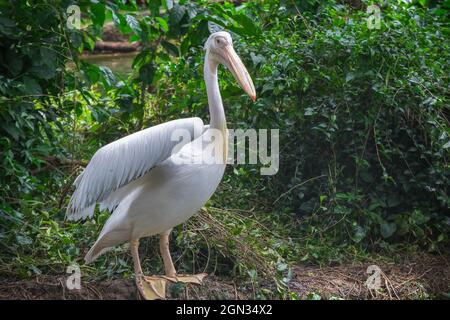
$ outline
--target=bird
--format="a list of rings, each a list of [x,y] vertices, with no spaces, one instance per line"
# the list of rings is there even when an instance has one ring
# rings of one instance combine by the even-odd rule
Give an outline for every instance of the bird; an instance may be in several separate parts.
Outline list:
[[[200,210],[214,193],[223,177],[227,161],[228,132],[224,108],[218,82],[218,65],[224,65],[232,74],[245,93],[255,102],[256,91],[252,80],[246,68],[234,49],[231,35],[224,30],[209,35],[204,46],[205,53],[203,71],[210,116],[210,124],[205,126],[199,117],[179,119],[156,125],[121,138],[98,149],[85,168],[74,181],[75,189],[67,206],[66,219],[76,221],[82,219],[92,218],[97,204],[100,210],[109,210],[111,214],[105,223],[97,239],[85,256],[86,265],[91,263],[102,254],[120,244],[129,243],[134,266],[136,286],[143,298],[148,300],[165,299],[166,284],[177,282],[201,284],[207,273],[188,275],[178,274],[171,258],[169,247],[169,236],[173,228],[186,221]],[[140,238],[159,235],[159,247],[164,266],[164,275],[147,276],[143,274],[138,250]],[[179,133],[187,139],[173,139]]]

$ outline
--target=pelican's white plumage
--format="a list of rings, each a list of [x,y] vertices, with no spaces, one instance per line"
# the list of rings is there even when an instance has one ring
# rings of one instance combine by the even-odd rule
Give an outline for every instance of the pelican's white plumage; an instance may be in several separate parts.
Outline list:
[[[180,281],[194,283],[200,283],[205,274],[186,276],[177,275],[171,259],[168,244],[168,237],[172,228],[184,222],[201,208],[213,194],[221,180],[225,169],[227,149],[227,130],[224,110],[218,84],[217,69],[219,64],[225,65],[232,73],[245,92],[255,101],[256,95],[252,81],[244,65],[233,49],[231,37],[227,32],[218,32],[211,35],[204,46],[206,51],[204,72],[210,115],[210,125],[204,126],[200,118],[192,118],[175,120],[146,129],[118,140],[103,147],[97,151],[85,169],[75,181],[76,189],[67,207],[67,219],[75,220],[92,216],[96,203],[100,203],[100,209],[107,209],[113,212],[105,224],[97,240],[85,257],[86,262],[91,262],[107,249],[124,242],[130,242],[134,262],[137,287],[146,299],[164,298],[166,281]],[[138,242],[139,238],[160,234],[160,249],[165,268],[166,276],[158,277],[145,277],[142,273],[138,252]],[[172,136],[177,129],[182,129],[190,134],[191,142],[183,140],[185,144],[174,153],[174,146],[180,147],[180,142]],[[213,148],[219,157],[219,161],[205,161]]]
[[[225,164],[218,163],[214,164],[195,163],[179,165],[180,158],[189,159],[202,157],[205,145],[197,145],[194,143],[186,145],[178,152],[156,166],[142,177],[125,186],[121,192],[121,199],[110,218],[106,222],[96,242],[89,251],[85,258],[86,262],[90,262],[111,247],[132,239],[137,239],[162,233],[187,220],[200,209],[213,194],[221,180],[225,169]]]
[[[129,135],[102,147],[93,156],[88,165],[75,181],[76,190],[72,196],[67,211],[67,219],[75,220],[92,217],[96,203],[103,203],[102,208],[113,209],[120,201],[125,191],[129,189],[117,190],[140,177],[170,156],[173,149],[179,142],[172,137],[172,133],[178,129],[185,129],[191,136],[191,140],[199,137],[203,132],[203,121],[198,117],[174,120]]]

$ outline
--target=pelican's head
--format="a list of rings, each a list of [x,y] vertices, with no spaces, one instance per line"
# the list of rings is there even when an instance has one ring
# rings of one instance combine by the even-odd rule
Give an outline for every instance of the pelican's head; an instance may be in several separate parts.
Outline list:
[[[250,97],[254,102],[256,99],[256,93],[254,85],[250,76],[246,68],[239,57],[234,50],[231,36],[228,32],[220,31],[210,35],[205,44],[204,48],[210,60],[216,63],[225,65],[227,68],[233,75],[241,87]]]

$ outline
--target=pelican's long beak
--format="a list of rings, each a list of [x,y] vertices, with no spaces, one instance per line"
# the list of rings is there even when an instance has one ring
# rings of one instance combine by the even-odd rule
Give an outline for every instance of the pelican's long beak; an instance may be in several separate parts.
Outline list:
[[[237,54],[231,45],[228,45],[223,48],[223,53],[224,63],[231,72],[241,87],[250,97],[254,102],[256,99],[256,93],[254,85],[252,80],[246,68]]]

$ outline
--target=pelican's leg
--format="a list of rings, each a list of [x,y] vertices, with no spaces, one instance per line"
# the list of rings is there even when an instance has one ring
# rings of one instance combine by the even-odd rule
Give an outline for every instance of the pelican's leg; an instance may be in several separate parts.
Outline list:
[[[168,230],[160,235],[160,252],[163,259],[166,276],[164,278],[173,282],[193,283],[198,284],[202,284],[203,279],[208,275],[204,273],[192,275],[177,275],[176,270],[173,264],[170,253],[169,246],[169,237],[171,230]]]
[[[171,230],[169,230],[159,235],[161,236],[160,237],[160,253],[162,257],[166,276],[172,278],[176,276],[176,270],[173,264],[170,253],[169,246],[169,237]]]
[[[135,276],[136,284],[140,293],[146,300],[165,299],[166,279],[159,277],[153,276],[155,277],[144,276],[141,267],[138,249],[139,244],[139,240],[131,240],[130,243],[130,247],[133,259],[134,264]]]

